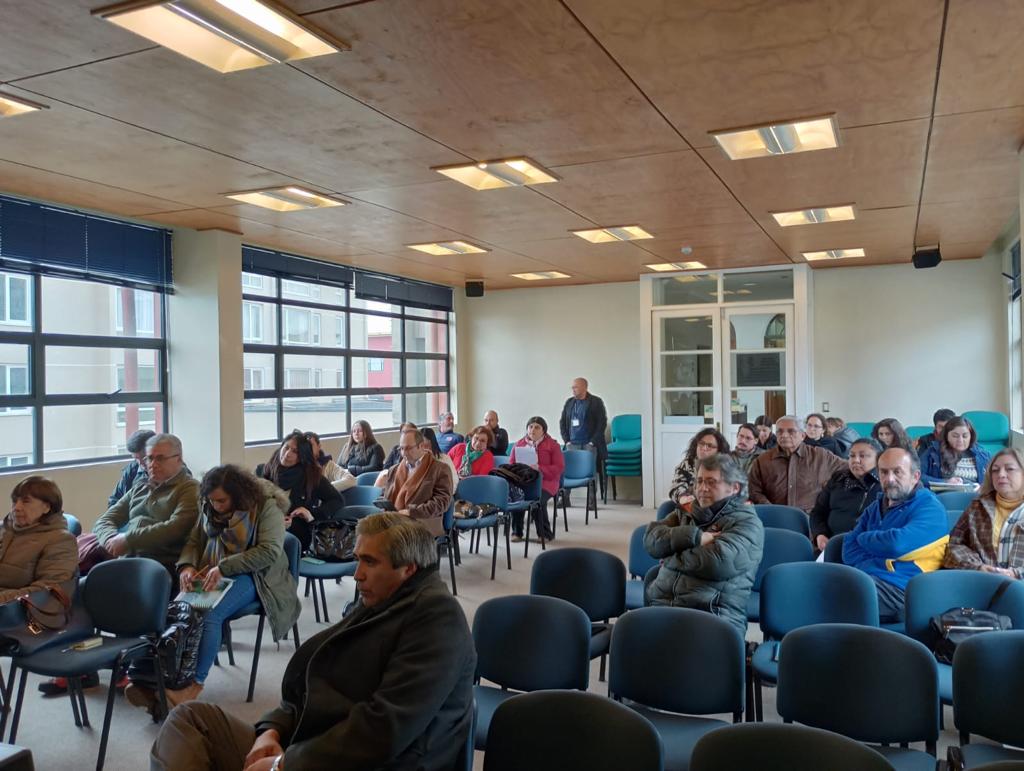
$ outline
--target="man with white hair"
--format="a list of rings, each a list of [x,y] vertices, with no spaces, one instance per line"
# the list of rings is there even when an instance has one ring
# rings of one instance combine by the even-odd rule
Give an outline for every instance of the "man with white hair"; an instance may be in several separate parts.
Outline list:
[[[805,434],[801,418],[794,416],[783,416],[776,421],[777,446],[761,454],[751,465],[748,472],[750,500],[755,504],[778,504],[792,506],[808,512],[813,508],[817,495],[833,473],[846,467],[846,461],[825,449],[804,444]]]
[[[448,411],[441,413],[438,417],[438,429],[436,437],[441,452],[447,454],[452,447],[465,442],[465,437],[454,430],[455,419],[452,412]]]

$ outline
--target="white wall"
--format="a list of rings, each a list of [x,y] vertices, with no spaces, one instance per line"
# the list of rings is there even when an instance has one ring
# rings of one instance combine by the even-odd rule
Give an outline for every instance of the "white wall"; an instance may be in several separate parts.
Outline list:
[[[910,265],[826,269],[814,271],[814,402],[819,410],[823,401],[830,402],[830,413],[851,421],[871,421],[894,416],[906,425],[930,425],[932,413],[942,406],[961,412],[975,408],[1008,412],[1006,309],[1007,282],[1000,275],[1001,261],[993,254],[980,260],[947,261],[932,269],[916,270]]]

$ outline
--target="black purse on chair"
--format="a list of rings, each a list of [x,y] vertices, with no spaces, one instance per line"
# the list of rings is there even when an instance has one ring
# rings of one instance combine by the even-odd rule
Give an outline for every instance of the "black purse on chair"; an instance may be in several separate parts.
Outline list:
[[[353,561],[355,557],[354,550],[356,538],[356,528],[353,522],[346,520],[328,520],[315,523],[311,544],[311,551],[313,556],[326,562],[342,562]]]

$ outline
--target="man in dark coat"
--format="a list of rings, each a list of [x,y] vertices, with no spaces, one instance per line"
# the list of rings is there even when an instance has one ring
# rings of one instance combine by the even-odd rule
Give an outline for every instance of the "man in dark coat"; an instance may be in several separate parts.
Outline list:
[[[572,395],[564,404],[559,423],[560,433],[566,450],[585,450],[595,454],[595,466],[603,491],[605,483],[603,471],[607,450],[605,435],[608,421],[606,408],[601,398],[589,392],[589,382],[583,377],[573,380],[571,387]]]
[[[361,597],[345,620],[307,640],[292,657],[283,676],[281,706],[267,713],[253,726],[206,702],[188,702],[173,709],[160,732],[151,751],[151,770],[194,768],[257,771],[316,771],[339,768],[390,771],[450,771],[470,731],[476,654],[464,612],[438,577],[436,541],[420,523],[392,512],[362,518],[357,528],[356,555],[359,563],[355,577]]]

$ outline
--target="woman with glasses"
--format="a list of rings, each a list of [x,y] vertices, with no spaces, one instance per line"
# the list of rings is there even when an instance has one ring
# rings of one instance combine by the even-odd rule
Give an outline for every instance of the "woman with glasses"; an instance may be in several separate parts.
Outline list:
[[[698,432],[691,440],[682,460],[675,470],[668,496],[669,500],[662,504],[658,511],[658,520],[662,519],[675,510],[688,511],[695,498],[694,485],[697,461],[718,454],[727,454],[731,451],[728,442],[720,432],[713,428],[705,428]]]

